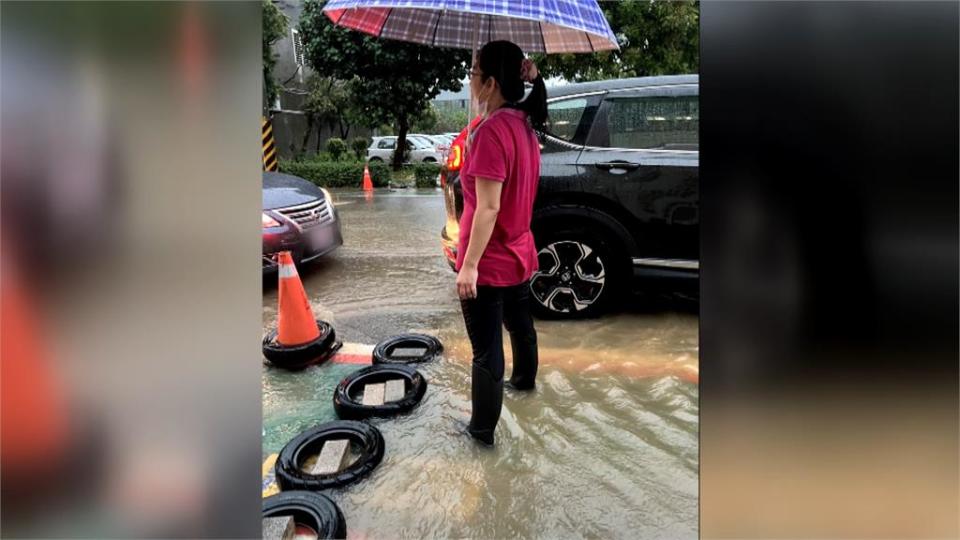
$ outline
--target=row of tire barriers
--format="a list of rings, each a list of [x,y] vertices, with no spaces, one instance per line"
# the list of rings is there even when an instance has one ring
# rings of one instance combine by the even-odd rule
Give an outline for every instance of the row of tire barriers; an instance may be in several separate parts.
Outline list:
[[[277,457],[273,471],[281,492],[263,499],[264,538],[282,538],[281,531],[290,526],[306,527],[319,538],[346,538],[346,522],[342,512],[333,500],[319,492],[351,485],[370,474],[382,461],[385,448],[384,436],[368,419],[406,414],[418,406],[427,391],[427,379],[411,365],[432,361],[442,353],[442,344],[435,337],[418,334],[402,334],[383,341],[376,346],[372,355],[373,365],[359,369],[342,379],[334,391],[333,404],[339,421],[329,422],[305,431],[287,442]],[[289,347],[279,355],[272,333],[264,337],[263,354],[273,366],[294,370],[322,364],[334,356],[340,345],[332,325],[318,320],[321,336],[303,349],[290,354]]]

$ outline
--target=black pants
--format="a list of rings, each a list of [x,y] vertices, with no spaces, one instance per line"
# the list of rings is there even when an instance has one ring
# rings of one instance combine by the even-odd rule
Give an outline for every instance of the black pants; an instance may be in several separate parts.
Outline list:
[[[530,389],[534,387],[538,364],[537,337],[530,310],[529,281],[519,285],[508,287],[477,286],[477,298],[461,300],[462,312],[473,351],[471,390],[473,409],[470,424],[470,431],[479,438],[492,442],[493,432],[499,418],[502,405],[504,369],[503,338],[502,328],[504,324],[509,332],[513,355],[513,372],[509,383],[518,389]]]

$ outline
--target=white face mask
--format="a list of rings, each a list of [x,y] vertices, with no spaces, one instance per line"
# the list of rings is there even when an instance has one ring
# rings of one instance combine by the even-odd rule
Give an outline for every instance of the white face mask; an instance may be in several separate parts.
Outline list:
[[[492,92],[492,88],[484,85],[473,100],[474,105],[479,115],[487,116],[488,111],[488,106],[489,96]]]
[[[472,110],[476,112],[477,115],[485,115],[485,108],[484,104],[480,101],[479,96],[474,96],[472,100]]]

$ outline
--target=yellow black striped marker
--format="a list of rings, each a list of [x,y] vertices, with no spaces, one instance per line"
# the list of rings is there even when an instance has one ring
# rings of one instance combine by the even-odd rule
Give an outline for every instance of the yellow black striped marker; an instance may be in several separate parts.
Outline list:
[[[263,169],[266,171],[278,171],[278,161],[276,148],[271,121],[267,117],[262,117],[262,139],[263,161]]]
[[[262,497],[265,498],[280,492],[279,486],[276,481],[275,470],[275,464],[279,454],[270,454],[262,465]]]

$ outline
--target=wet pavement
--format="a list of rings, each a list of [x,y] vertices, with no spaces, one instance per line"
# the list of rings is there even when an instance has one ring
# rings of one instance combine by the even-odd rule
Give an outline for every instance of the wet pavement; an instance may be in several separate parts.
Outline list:
[[[469,418],[470,354],[451,271],[441,253],[439,234],[445,218],[440,190],[380,191],[368,202],[362,192],[333,190],[340,214],[345,246],[300,273],[317,317],[332,323],[342,341],[369,344],[402,332],[421,332],[438,336],[445,346],[443,359],[417,366],[430,383],[424,400],[409,416],[373,420],[387,441],[384,461],[369,477],[349,487],[327,492],[342,508],[352,538],[438,537],[506,538],[696,538],[697,529],[698,465],[698,321],[694,305],[638,299],[630,310],[587,321],[536,321],[540,347],[539,387],[534,394],[506,393],[494,451],[481,448],[454,430],[454,421]],[[277,451],[299,432],[333,419],[332,393],[340,379],[360,366],[330,363],[295,373],[263,367],[264,457]],[[264,331],[275,326],[277,297],[274,284],[264,284]]]

